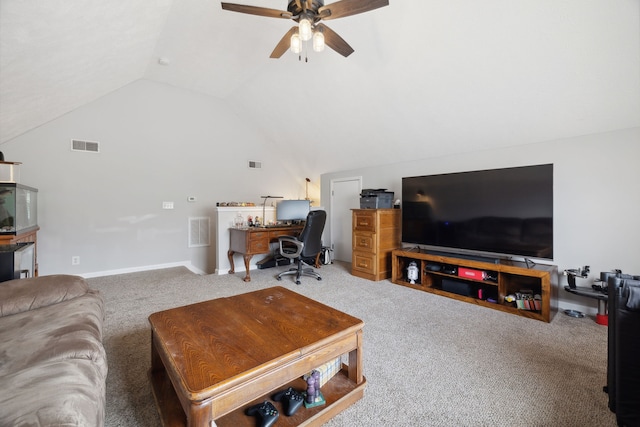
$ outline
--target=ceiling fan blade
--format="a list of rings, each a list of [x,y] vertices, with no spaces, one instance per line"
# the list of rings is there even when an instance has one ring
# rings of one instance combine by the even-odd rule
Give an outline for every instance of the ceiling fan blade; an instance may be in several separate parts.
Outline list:
[[[312,7],[312,0],[294,0],[296,5],[298,9],[304,11],[305,13],[307,9],[311,9]]]
[[[312,0],[302,0],[303,4],[303,8],[306,12],[307,9],[312,9]]]
[[[338,53],[345,57],[347,57],[354,52],[353,48],[343,39],[339,35],[324,24],[321,23],[316,25],[316,28],[321,30],[324,35],[325,43],[328,46]]]
[[[274,9],[253,6],[221,2],[222,9],[237,12],[255,15],[268,17],[289,19],[293,16],[290,12]]]
[[[340,18],[366,12],[389,5],[389,0],[341,0],[336,2],[323,6],[318,9],[318,13],[321,18],[325,20]]]
[[[283,37],[276,46],[272,53],[271,52],[270,58],[280,58],[290,47],[290,41],[291,37],[297,30],[297,26],[293,26]]]

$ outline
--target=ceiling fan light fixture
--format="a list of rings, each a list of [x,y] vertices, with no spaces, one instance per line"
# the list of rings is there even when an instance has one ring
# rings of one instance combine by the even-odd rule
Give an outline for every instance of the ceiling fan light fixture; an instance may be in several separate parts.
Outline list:
[[[302,48],[302,42],[300,37],[298,33],[291,35],[290,46],[291,51],[295,53],[295,54],[299,54],[301,52]]]
[[[312,35],[311,21],[307,18],[301,18],[299,22],[299,34],[302,41],[307,41],[311,39]]]
[[[307,41],[314,39],[312,44],[315,51],[320,52],[327,46],[342,56],[347,57],[354,52],[352,47],[334,31],[321,22],[368,12],[389,5],[389,0],[330,0],[330,4],[325,5],[325,0],[287,0],[287,10],[282,10],[259,6],[222,2],[221,5],[223,10],[272,18],[293,20],[295,24],[280,39],[270,56],[272,58],[280,58],[289,49],[299,54],[303,49],[302,42],[305,42],[304,49],[306,56],[307,48]],[[315,31],[322,33],[314,38]],[[297,37],[293,37],[293,33],[297,33]]]
[[[325,46],[325,41],[324,34],[320,31],[315,31],[313,35],[313,50],[316,52],[321,52],[324,50]]]

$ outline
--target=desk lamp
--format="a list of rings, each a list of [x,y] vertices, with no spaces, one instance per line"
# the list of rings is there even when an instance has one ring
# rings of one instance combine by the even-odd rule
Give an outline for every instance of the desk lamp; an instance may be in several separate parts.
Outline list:
[[[262,225],[264,226],[268,225],[266,223],[265,214],[265,210],[267,199],[271,198],[276,199],[280,199],[284,197],[282,196],[275,196],[265,195],[267,196],[262,196],[260,197],[264,199],[263,203],[263,207],[262,212],[263,213],[262,218]]]

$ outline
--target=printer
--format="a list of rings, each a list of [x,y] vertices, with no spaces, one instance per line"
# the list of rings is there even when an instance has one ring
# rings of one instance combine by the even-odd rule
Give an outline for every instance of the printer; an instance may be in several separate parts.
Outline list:
[[[393,208],[394,192],[386,191],[386,189],[363,189],[360,195],[360,209],[374,209]]]

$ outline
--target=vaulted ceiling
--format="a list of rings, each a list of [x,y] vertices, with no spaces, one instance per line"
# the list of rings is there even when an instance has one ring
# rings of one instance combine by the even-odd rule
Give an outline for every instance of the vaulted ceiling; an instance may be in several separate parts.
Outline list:
[[[357,157],[365,165],[412,159],[417,153],[435,155],[521,144],[640,126],[640,6],[638,0],[389,0],[391,5],[363,14],[326,22],[356,50],[347,59],[328,49],[321,53],[309,52],[308,63],[289,51],[280,59],[269,59],[270,53],[293,22],[224,11],[219,0],[1,0],[0,5],[0,142],[4,142],[141,78],[203,93],[223,101],[273,141],[314,145]],[[233,0],[239,3],[286,10],[287,0]]]

